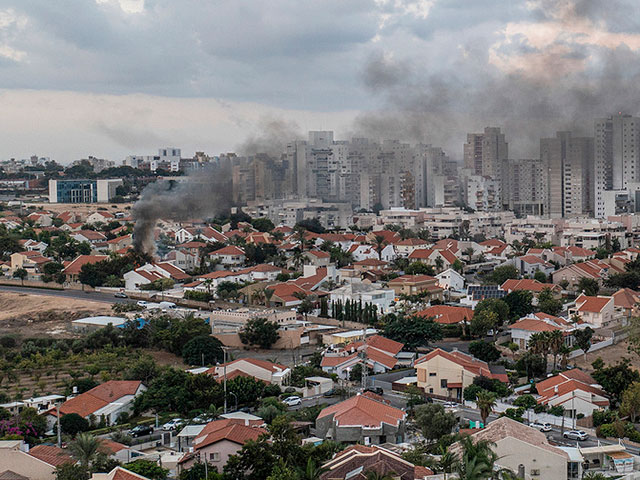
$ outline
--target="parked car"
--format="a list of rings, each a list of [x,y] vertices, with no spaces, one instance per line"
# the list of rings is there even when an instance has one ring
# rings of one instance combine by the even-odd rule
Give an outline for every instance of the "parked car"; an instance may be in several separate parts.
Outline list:
[[[445,402],[442,406],[446,409],[454,409],[458,408],[458,404],[455,402]]]
[[[148,425],[139,425],[132,428],[129,432],[129,434],[134,438],[140,437],[141,436],[150,435],[153,433],[154,429],[152,426]]]
[[[290,396],[283,399],[283,403],[290,407],[293,406],[301,405],[302,401],[300,397],[298,396]]]
[[[141,307],[146,307],[148,304],[148,302],[143,300],[139,300],[138,302],[137,300],[137,305]]]
[[[323,397],[329,398],[337,395],[337,392],[334,388],[323,393]]]
[[[168,431],[176,430],[179,427],[184,424],[184,421],[180,418],[175,418],[165,423],[162,427],[163,430]]]
[[[563,436],[564,436],[564,438],[581,441],[587,440],[588,436],[587,432],[576,430],[570,430],[572,431],[565,432]]]
[[[378,395],[383,395],[384,393],[383,389],[380,387],[369,387],[364,389],[364,392],[369,392],[374,393]]]
[[[535,422],[530,423],[529,427],[535,428],[541,431],[542,432],[548,432],[552,431],[552,426],[550,423],[542,422]]]
[[[192,419],[192,423],[199,424],[206,424],[210,422],[214,419],[212,416],[206,414],[202,414],[197,416]]]
[[[128,296],[123,292],[116,292],[114,295],[114,297],[119,298],[128,298]]]

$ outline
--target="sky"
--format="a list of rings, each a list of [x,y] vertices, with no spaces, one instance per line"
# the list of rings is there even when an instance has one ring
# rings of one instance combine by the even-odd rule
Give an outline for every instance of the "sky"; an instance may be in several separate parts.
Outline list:
[[[248,139],[270,138],[274,131],[302,137],[307,130],[333,129],[339,139],[362,134],[442,145],[453,158],[460,158],[466,131],[480,131],[488,124],[504,127],[514,155],[535,156],[537,137],[554,135],[554,128],[569,128],[588,133],[594,115],[605,116],[623,108],[634,114],[640,113],[640,7],[635,0],[301,0],[64,0],[0,0],[0,159],[48,156],[64,163],[92,155],[120,162],[127,154],[149,155],[164,146],[181,147],[185,157],[198,150],[213,154],[246,149]]]

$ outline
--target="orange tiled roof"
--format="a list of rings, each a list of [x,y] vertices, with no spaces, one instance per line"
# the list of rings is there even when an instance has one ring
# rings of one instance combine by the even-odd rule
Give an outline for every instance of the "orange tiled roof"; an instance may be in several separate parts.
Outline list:
[[[404,420],[406,415],[403,411],[363,395],[357,395],[344,401],[326,408],[321,411],[317,418],[320,419],[333,414],[334,423],[339,427],[344,426],[375,427],[380,428],[384,423],[397,426]]]
[[[473,316],[473,310],[469,308],[445,305],[435,305],[417,313],[417,315],[427,318],[432,317],[436,323],[445,324],[453,324],[471,320]]]

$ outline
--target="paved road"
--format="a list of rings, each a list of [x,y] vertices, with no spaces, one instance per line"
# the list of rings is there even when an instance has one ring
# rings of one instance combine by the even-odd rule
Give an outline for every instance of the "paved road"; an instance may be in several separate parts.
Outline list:
[[[83,300],[87,300],[105,303],[126,303],[133,301],[129,299],[123,299],[114,297],[112,293],[107,293],[71,290],[63,290],[45,289],[16,286],[6,286],[0,285],[0,291],[4,291],[30,294],[37,295],[52,296],[78,299]]]

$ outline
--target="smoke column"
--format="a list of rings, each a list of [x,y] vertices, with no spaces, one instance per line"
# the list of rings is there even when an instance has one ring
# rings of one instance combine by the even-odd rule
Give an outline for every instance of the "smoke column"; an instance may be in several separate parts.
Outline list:
[[[144,189],[140,198],[133,206],[132,213],[135,220],[134,235],[134,247],[138,252],[153,253],[155,249],[153,233],[156,223],[160,218],[178,221],[192,219],[201,219],[213,216],[230,208],[232,200],[232,182],[230,168],[226,166],[210,165],[186,177],[175,177],[175,180],[163,180],[150,184]]]
[[[593,136],[593,119],[619,113],[640,114],[640,34],[616,32],[623,22],[623,12],[629,12],[628,5],[618,0],[607,2],[556,0],[532,0],[532,15],[552,31],[546,44],[535,46],[516,34],[505,35],[505,40],[492,46],[489,51],[470,42],[463,46],[468,58],[444,73],[434,73],[428,70],[429,58],[401,58],[387,52],[379,52],[368,59],[363,70],[363,82],[371,93],[381,98],[383,106],[380,110],[361,114],[355,121],[352,133],[379,139],[397,138],[407,141],[422,141],[441,145],[454,154],[461,152],[466,133],[480,131],[486,126],[502,126],[511,145],[510,151],[527,157],[538,154],[540,137],[554,136],[556,130],[571,130],[579,134]],[[470,67],[476,74],[469,74]]]

